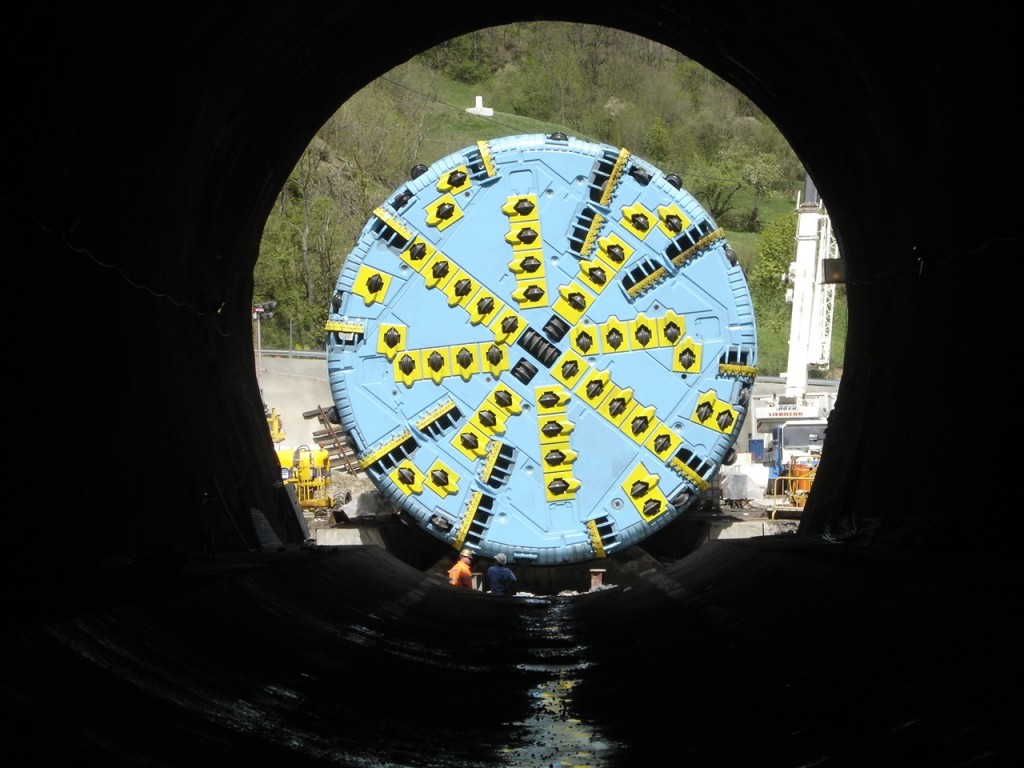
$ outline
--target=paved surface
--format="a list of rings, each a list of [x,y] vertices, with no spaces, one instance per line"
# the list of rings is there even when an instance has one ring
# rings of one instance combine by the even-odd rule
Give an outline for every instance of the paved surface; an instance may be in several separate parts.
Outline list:
[[[315,409],[318,405],[328,409],[334,404],[329,385],[325,360],[277,357],[262,355],[258,361],[258,378],[266,407],[275,409],[281,417],[286,438],[281,447],[296,448],[302,445],[313,445],[312,433],[321,427],[316,419],[303,419],[303,413]]]

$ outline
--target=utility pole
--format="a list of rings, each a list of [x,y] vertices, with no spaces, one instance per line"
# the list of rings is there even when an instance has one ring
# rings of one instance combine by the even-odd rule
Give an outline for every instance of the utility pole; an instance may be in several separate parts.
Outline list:
[[[256,352],[256,372],[258,385],[262,396],[261,371],[262,366],[261,361],[262,352],[261,327],[262,320],[273,317],[273,310],[276,306],[276,301],[272,301],[252,305],[252,312],[254,345]]]

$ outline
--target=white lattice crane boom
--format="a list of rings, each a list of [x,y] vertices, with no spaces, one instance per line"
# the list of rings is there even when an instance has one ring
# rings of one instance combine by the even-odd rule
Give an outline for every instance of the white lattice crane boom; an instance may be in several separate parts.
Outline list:
[[[796,256],[785,278],[790,287],[787,291],[787,298],[792,304],[792,312],[787,370],[783,375],[786,381],[786,395],[802,402],[807,386],[809,366],[828,367],[830,359],[835,284],[825,282],[824,260],[838,258],[838,250],[827,213],[809,176],[806,178],[802,201],[798,196],[797,209]]]

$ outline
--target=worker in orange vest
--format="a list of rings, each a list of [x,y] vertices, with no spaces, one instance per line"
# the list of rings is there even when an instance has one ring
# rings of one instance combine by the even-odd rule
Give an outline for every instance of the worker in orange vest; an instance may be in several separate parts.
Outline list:
[[[448,571],[449,583],[453,586],[460,587],[473,588],[471,565],[473,554],[469,548],[463,548],[458,559]]]

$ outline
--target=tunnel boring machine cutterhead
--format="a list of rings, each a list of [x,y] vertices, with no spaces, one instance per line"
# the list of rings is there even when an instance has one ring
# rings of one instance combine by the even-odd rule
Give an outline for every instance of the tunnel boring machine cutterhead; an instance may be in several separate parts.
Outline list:
[[[357,449],[360,465],[380,491],[422,528],[458,550],[466,546],[489,558],[503,551],[513,561],[552,565],[597,559],[638,543],[673,520],[702,495],[722,464],[730,462],[756,377],[757,350],[754,311],[746,280],[724,233],[678,179],[623,149],[557,134],[529,134],[484,141],[412,171],[410,180],[374,211],[339,274],[327,321],[327,372],[339,421]]]

